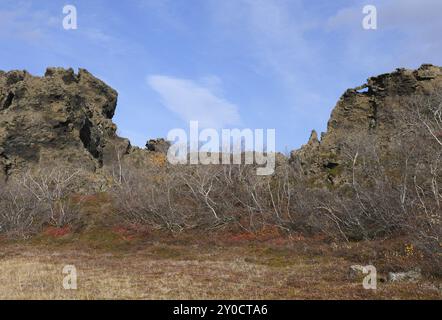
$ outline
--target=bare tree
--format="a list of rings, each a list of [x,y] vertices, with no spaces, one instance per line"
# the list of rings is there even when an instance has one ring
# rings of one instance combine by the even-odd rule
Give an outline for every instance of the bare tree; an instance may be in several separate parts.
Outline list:
[[[57,227],[61,227],[71,223],[80,216],[81,201],[76,200],[72,197],[74,193],[79,188],[81,171],[80,169],[62,168],[40,169],[33,173],[29,172],[16,180],[17,183],[33,195],[36,201],[43,204],[48,217],[48,223]]]
[[[81,170],[68,168],[37,168],[34,172],[30,171],[20,176],[13,177],[5,184],[0,187],[0,232],[9,234],[14,236],[27,237],[38,231],[45,225],[50,225],[58,227],[62,227],[74,223],[80,219],[81,207],[81,198],[73,198],[74,194],[79,191],[79,187],[84,180],[81,176]]]
[[[43,210],[42,206],[29,191],[23,188],[19,184],[12,183],[0,186],[0,233],[6,234],[13,237],[26,238],[28,237],[38,230],[45,221],[44,217],[40,214]]]

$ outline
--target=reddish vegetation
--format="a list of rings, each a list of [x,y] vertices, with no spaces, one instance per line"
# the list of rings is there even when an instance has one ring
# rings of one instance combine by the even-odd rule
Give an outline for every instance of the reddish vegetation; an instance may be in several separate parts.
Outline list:
[[[71,229],[69,226],[59,227],[54,227],[50,226],[45,229],[44,234],[45,235],[49,237],[58,238],[65,236],[71,233]]]
[[[141,236],[141,233],[137,232],[137,230],[123,226],[116,226],[112,228],[112,232],[118,235],[122,240],[131,242],[137,239]]]
[[[288,244],[289,240],[286,235],[283,234],[278,227],[274,226],[268,226],[254,233],[246,231],[242,232],[231,232],[227,234],[220,234],[220,240],[233,244],[238,243],[238,244],[250,242],[266,242],[276,244]]]

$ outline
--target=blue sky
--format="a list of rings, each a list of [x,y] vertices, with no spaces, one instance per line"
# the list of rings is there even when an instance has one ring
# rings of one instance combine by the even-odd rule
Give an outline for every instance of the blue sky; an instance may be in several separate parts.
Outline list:
[[[101,0],[0,0],[0,70],[25,69],[36,75],[42,75],[47,66],[85,68],[119,91],[119,100],[115,119],[120,135],[130,138],[133,144],[143,146],[149,138],[166,137],[169,130],[176,128],[188,129],[188,120],[199,120],[202,126],[220,128],[276,128],[277,149],[284,152],[298,147],[307,141],[311,130],[325,131],[330,112],[345,89],[363,84],[369,76],[392,71],[399,67],[415,68],[424,63],[442,64],[442,0],[384,0],[380,1],[320,0],[131,0],[124,1]],[[362,28],[362,8],[367,4],[374,4],[378,11],[378,29],[369,31]],[[64,16],[62,9],[67,4],[75,5],[78,11],[78,30],[64,30],[62,23]]]

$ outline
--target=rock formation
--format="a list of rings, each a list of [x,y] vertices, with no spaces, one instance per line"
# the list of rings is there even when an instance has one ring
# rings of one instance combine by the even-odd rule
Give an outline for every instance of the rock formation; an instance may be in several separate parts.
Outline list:
[[[308,143],[299,149],[292,152],[291,161],[299,163],[305,175],[335,184],[341,181],[340,172],[345,161],[343,150],[345,144],[351,144],[353,139],[360,137],[374,137],[377,144],[386,151],[396,135],[400,134],[403,123],[403,113],[407,110],[405,105],[418,95],[431,95],[442,91],[442,68],[426,64],[415,70],[398,69],[394,72],[370,78],[367,83],[359,87],[347,90],[343,95],[332,112],[328,125],[327,132],[322,134],[320,142],[314,130]]]
[[[156,152],[161,153],[166,155],[171,145],[170,142],[162,138],[158,138],[160,139],[152,139],[147,142],[146,145],[147,150],[154,152]]]
[[[116,132],[116,126],[112,121],[117,101],[117,92],[82,68],[76,75],[72,69],[48,68],[43,77],[35,77],[24,71],[0,72],[0,175],[7,176],[38,164],[59,165],[64,163],[81,164],[86,170],[93,171],[112,161],[117,151],[125,153],[131,148],[128,140],[117,137]]]
[[[91,172],[95,172],[101,168],[112,165],[121,160],[144,168],[154,161],[164,160],[169,144],[163,139],[149,141],[146,146],[147,150],[132,148],[128,140],[116,136],[116,126],[112,121],[117,101],[117,92],[82,68],[77,75],[72,69],[48,68],[43,77],[35,77],[24,71],[0,72],[0,179],[20,172],[35,165],[47,166],[65,164],[79,165]],[[411,100],[417,95],[429,95],[442,90],[442,68],[423,64],[418,70],[397,69],[395,72],[370,78],[363,86],[347,90],[340,99],[332,113],[327,130],[320,139],[314,130],[308,143],[298,150],[292,152],[291,161],[299,164],[305,175],[313,178],[317,181],[327,181],[333,184],[339,183],[342,179],[339,174],[345,161],[343,146],[350,144],[355,137],[366,136],[376,137],[376,143],[387,149],[396,134],[400,133],[402,123],[400,117],[404,112],[404,104]]]

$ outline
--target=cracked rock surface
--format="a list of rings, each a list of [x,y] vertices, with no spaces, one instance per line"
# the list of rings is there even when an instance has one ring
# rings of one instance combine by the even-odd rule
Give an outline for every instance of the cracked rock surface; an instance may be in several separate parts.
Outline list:
[[[386,153],[397,134],[400,134],[403,123],[403,114],[407,109],[403,106],[417,95],[428,95],[442,92],[442,67],[425,64],[416,70],[398,69],[394,72],[369,78],[366,84],[353,89],[348,89],[342,96],[332,112],[327,128],[327,132],[322,134],[320,141],[314,130],[308,143],[299,149],[292,152],[290,160],[299,163],[306,175],[317,181],[327,181],[333,184],[341,184],[346,179],[339,174],[346,160],[346,156],[343,151],[343,145],[355,144],[358,137],[373,137],[373,141]]]
[[[116,126],[112,121],[117,102],[117,92],[103,82],[92,75],[86,70],[82,69],[76,74],[72,69],[48,68],[43,77],[35,77],[24,71],[0,72],[0,178],[22,171],[35,165],[59,165],[65,163],[80,164],[87,170],[93,172],[102,167],[113,160],[116,148],[126,150],[130,148],[129,141],[118,137],[116,133]]]

